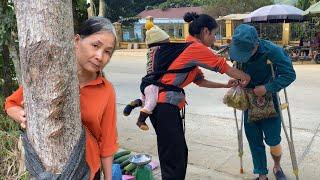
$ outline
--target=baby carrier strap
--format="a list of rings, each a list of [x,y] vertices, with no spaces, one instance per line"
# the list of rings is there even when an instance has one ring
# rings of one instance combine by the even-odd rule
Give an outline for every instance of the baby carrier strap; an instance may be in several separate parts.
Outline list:
[[[140,90],[144,95],[144,90],[147,86],[152,84],[158,86],[162,88],[162,91],[173,91],[185,93],[184,92],[183,88],[173,85],[161,83],[159,80],[164,74],[173,73],[186,73],[191,71],[197,66],[187,67],[185,68],[168,70],[169,67],[174,61],[191,43],[189,42],[187,43],[170,43],[154,44],[150,47],[156,46],[158,45],[159,47],[155,53],[153,61],[153,72],[148,74],[144,77],[142,78],[142,82],[140,86]]]

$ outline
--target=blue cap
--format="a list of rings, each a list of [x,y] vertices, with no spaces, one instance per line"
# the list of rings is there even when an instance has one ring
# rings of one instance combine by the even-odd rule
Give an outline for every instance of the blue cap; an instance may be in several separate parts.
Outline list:
[[[229,57],[230,55],[231,60],[233,60],[239,62],[247,62],[250,58],[255,47],[258,43],[259,40],[257,31],[254,27],[246,24],[241,24],[235,29],[230,46]]]

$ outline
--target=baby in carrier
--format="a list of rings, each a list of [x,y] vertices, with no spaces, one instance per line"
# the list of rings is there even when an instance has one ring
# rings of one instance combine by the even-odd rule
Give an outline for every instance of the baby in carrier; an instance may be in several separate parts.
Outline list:
[[[140,114],[136,123],[139,128],[143,130],[148,130],[149,128],[147,124],[145,122],[148,116],[151,114],[157,103],[159,90],[159,87],[155,85],[152,84],[145,87],[141,97],[141,99],[137,99],[129,103],[125,108],[123,112],[124,115],[126,116],[130,115],[131,111],[135,108],[141,106]],[[170,42],[169,41],[169,35],[164,31],[157,26],[150,22],[148,22],[145,26],[147,30],[146,33],[146,44],[148,45],[147,60],[147,74],[149,74],[153,72],[153,60],[155,52],[161,44]]]

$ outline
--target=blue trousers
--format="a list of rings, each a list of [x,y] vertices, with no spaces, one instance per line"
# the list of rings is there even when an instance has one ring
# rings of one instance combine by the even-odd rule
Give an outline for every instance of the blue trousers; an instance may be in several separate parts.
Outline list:
[[[281,130],[281,121],[280,117],[270,118],[255,122],[249,122],[248,119],[248,112],[246,111],[244,115],[244,124],[246,136],[249,143],[250,149],[251,151],[254,168],[253,173],[256,174],[268,174],[266,155],[265,146],[263,140],[264,140],[267,145],[271,146],[275,146],[281,143],[281,135],[280,137]]]

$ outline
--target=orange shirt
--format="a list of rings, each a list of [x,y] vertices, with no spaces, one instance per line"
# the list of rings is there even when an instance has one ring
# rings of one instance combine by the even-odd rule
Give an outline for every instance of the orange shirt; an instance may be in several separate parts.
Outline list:
[[[225,58],[219,56],[213,53],[209,48],[204,45],[197,39],[192,36],[187,36],[187,42],[194,42],[186,48],[173,62],[169,67],[168,70],[175,69],[180,69],[195,66],[197,67],[191,71],[187,73],[171,73],[165,74],[161,79],[161,83],[173,85],[183,88],[193,82],[197,84],[200,80],[204,79],[203,73],[199,68],[199,66],[209,70],[219,72],[222,74],[228,71],[230,67],[226,62]],[[180,108],[184,107],[185,101],[185,97],[182,93],[171,91],[163,91],[159,93],[158,102],[163,103],[168,103],[176,105]]]
[[[111,156],[117,151],[119,146],[117,140],[116,117],[116,109],[115,92],[113,87],[111,83],[102,77],[98,77],[97,79],[92,81],[80,89],[80,106],[82,123],[86,126],[86,160],[88,165],[90,169],[90,179],[93,179],[95,173],[99,170],[100,166],[100,157],[106,157]],[[15,106],[20,106],[23,99],[23,88],[19,86],[19,89],[6,99],[5,105],[5,109]]]

